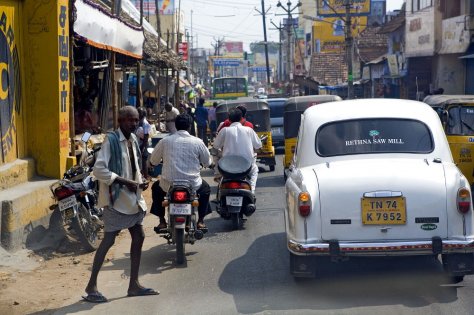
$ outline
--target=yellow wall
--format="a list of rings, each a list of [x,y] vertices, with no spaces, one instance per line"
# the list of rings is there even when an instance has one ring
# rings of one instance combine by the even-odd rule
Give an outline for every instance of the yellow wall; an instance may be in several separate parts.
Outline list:
[[[22,50],[21,27],[21,14],[19,2],[15,1],[0,1],[0,137],[0,165],[14,161],[20,156],[24,155],[24,103],[22,99],[22,67],[23,63],[21,54]]]
[[[27,155],[32,156],[36,161],[38,175],[58,178],[64,172],[69,151],[68,139],[69,135],[69,52],[68,48],[69,34],[68,0],[45,1],[29,0],[19,1],[22,5],[22,31],[24,46],[24,85],[26,122],[27,134],[26,140],[27,148]]]

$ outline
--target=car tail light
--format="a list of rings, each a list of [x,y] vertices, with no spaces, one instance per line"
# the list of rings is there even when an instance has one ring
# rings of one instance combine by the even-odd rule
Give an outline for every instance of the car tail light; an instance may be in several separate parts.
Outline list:
[[[70,187],[64,186],[62,186],[55,189],[54,194],[57,198],[59,200],[61,200],[70,196],[74,195],[74,191]]]
[[[244,182],[225,182],[227,183],[223,183],[221,187],[223,189],[242,189],[251,190],[250,185]]]
[[[307,192],[301,192],[298,196],[298,207],[299,213],[302,217],[306,217],[310,215],[311,211],[311,198],[309,193]]]
[[[188,193],[185,191],[174,191],[173,194],[173,201],[175,201],[182,202],[187,200],[188,198]]]
[[[469,190],[465,188],[461,188],[458,190],[457,203],[458,211],[464,214],[468,212],[471,206],[471,195]]]

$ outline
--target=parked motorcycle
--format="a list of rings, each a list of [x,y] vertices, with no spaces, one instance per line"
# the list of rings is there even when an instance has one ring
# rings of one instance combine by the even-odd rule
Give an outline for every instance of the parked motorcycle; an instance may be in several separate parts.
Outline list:
[[[203,238],[204,234],[203,230],[197,229],[197,220],[196,216],[199,204],[198,197],[191,184],[189,181],[175,181],[172,184],[164,200],[162,205],[168,208],[168,227],[155,232],[165,235],[161,235],[168,241],[168,244],[176,244],[176,260],[177,264],[183,264],[185,260],[185,243],[194,244],[196,240],[199,240]]]
[[[87,150],[87,142],[92,134],[86,132],[81,139],[84,143],[84,150],[78,165],[73,166],[65,172],[63,178],[49,187],[57,204],[52,205],[49,209],[59,212],[64,226],[68,226],[68,230],[73,230],[74,234],[83,245],[87,251],[93,251],[97,249],[98,245],[98,233],[102,225],[100,218],[104,209],[97,208],[98,188],[98,183],[94,179],[92,175],[92,168],[95,162],[95,155],[101,148],[96,148],[91,151]]]
[[[244,215],[247,217],[252,215],[256,211],[255,202],[255,197],[251,189],[251,185],[248,176],[252,168],[252,162],[240,156],[235,156],[231,155],[220,158],[218,165],[218,169],[222,176],[218,186],[217,197],[217,205],[216,210],[223,219],[232,220],[232,227],[234,231],[240,228],[245,220]]]

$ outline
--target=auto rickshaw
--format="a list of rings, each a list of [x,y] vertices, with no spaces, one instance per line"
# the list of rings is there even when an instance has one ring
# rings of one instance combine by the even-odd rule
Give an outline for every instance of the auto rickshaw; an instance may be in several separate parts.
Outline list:
[[[296,146],[298,133],[301,120],[301,116],[306,109],[311,106],[323,103],[342,100],[343,99],[336,95],[310,95],[306,96],[301,96],[289,98],[286,102],[284,110],[284,117],[283,121],[284,125],[284,129],[285,155],[283,160],[284,168],[284,175],[286,180],[286,170],[290,165]]]
[[[234,100],[224,101],[217,106],[216,111],[216,119],[218,125],[228,118],[228,112],[231,108],[235,108],[239,105],[245,106],[247,110],[246,115],[246,119],[254,125],[254,129],[257,134],[262,140],[262,148],[261,152],[257,154],[257,162],[269,166],[270,171],[274,171],[276,163],[275,158],[275,150],[272,142],[270,118],[270,109],[266,100],[256,99],[250,100]]]
[[[474,95],[429,95],[422,101],[431,106],[438,114],[442,122],[455,163],[464,175],[469,181],[472,188],[474,183],[474,161],[473,163],[474,151]]]

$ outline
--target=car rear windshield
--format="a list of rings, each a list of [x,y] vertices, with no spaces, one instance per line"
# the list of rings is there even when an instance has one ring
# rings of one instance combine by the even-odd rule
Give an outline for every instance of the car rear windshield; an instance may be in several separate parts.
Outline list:
[[[433,151],[434,146],[431,132],[425,124],[417,120],[376,118],[372,119],[349,120],[332,122],[321,126],[316,135],[315,144],[316,153],[321,156],[332,156],[354,154],[389,153],[428,153]]]
[[[268,104],[269,102],[270,112],[270,117],[272,118],[276,118],[283,117],[284,113],[284,108],[285,102],[284,100],[278,101],[270,101],[269,99]]]

